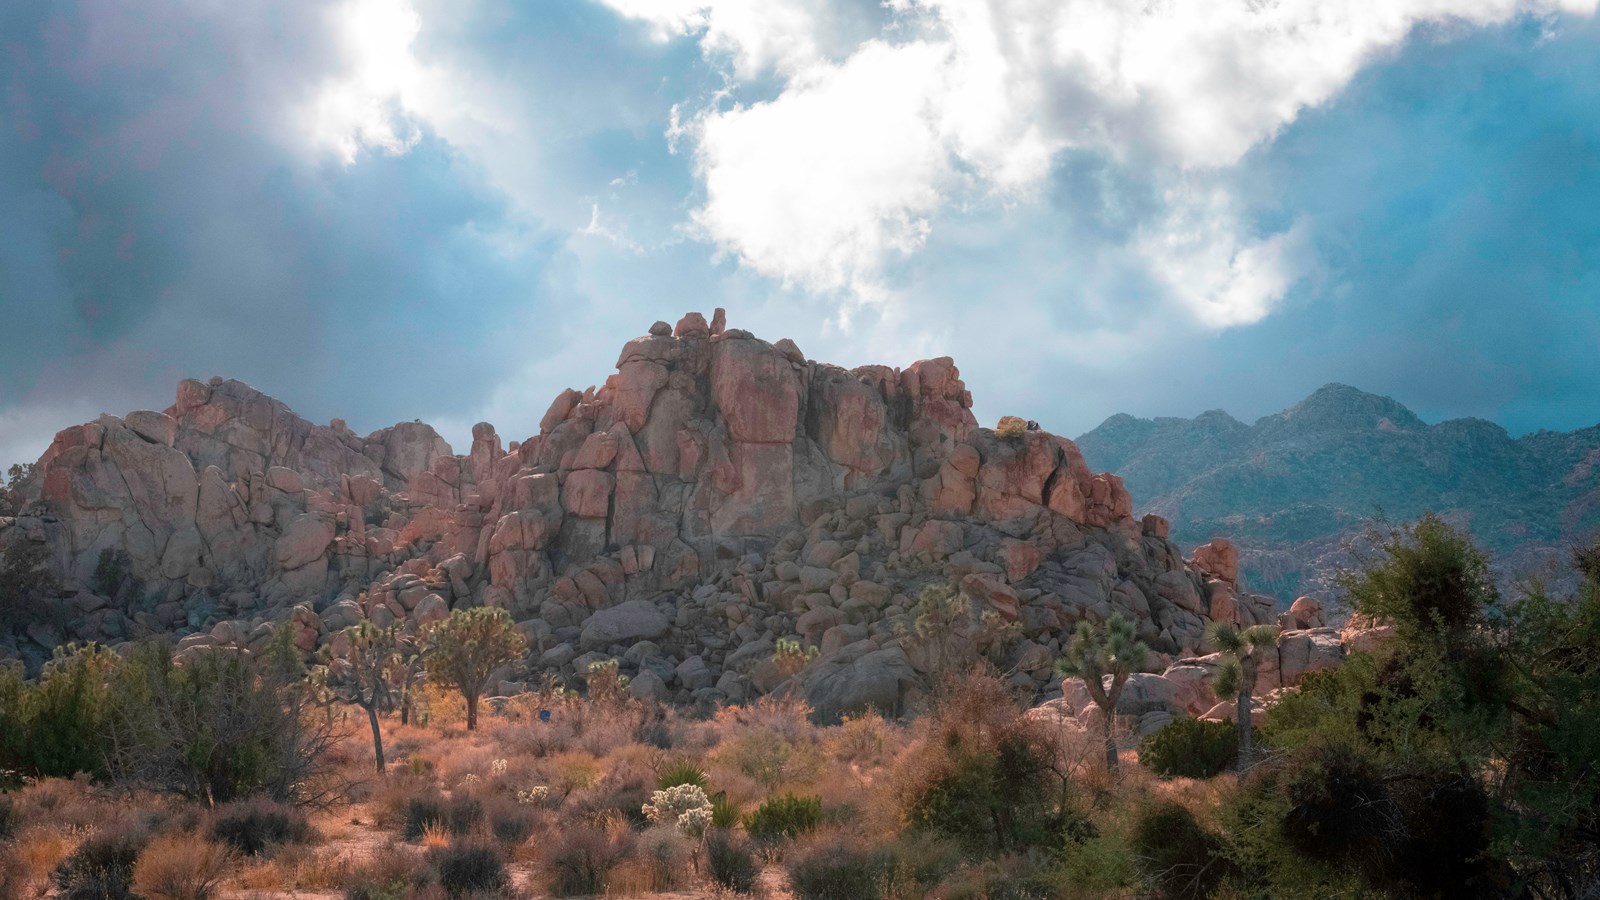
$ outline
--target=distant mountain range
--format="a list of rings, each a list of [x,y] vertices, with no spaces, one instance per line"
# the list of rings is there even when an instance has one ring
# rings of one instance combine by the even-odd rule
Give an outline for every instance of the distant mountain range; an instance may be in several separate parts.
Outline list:
[[[1076,440],[1090,466],[1121,475],[1141,513],[1155,513],[1170,520],[1173,539],[1186,547],[1223,535],[1240,545],[1244,579],[1250,588],[1288,599],[1302,593],[1331,596],[1333,573],[1351,558],[1345,547],[1377,520],[1401,524],[1432,510],[1468,530],[1492,552],[1504,578],[1549,573],[1557,580],[1569,549],[1600,530],[1600,426],[1565,433],[1542,430],[1516,439],[1495,423],[1473,418],[1427,424],[1399,402],[1340,384],[1329,384],[1291,408],[1248,425],[1217,409],[1192,418],[1143,419],[1117,414]]]

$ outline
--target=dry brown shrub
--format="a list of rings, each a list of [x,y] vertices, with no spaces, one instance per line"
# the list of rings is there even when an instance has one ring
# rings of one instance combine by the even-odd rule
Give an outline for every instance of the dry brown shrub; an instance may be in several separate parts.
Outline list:
[[[611,874],[607,887],[610,893],[620,896],[635,896],[676,890],[684,885],[689,875],[691,849],[688,841],[674,830],[654,827],[639,837],[636,854],[631,858],[622,861]]]
[[[341,887],[348,871],[353,867],[354,858],[351,853],[333,848],[314,848],[291,846],[278,854],[272,862],[280,877],[279,883],[297,890],[332,890]]]
[[[360,865],[352,867],[339,887],[346,890],[365,885],[385,889],[414,883],[425,864],[423,853],[402,843],[392,841],[373,851]]]
[[[153,839],[142,851],[134,868],[133,890],[147,900],[205,900],[212,896],[235,857],[230,848],[191,833],[173,833]]]
[[[645,821],[642,810],[656,787],[656,774],[650,767],[642,763],[618,760],[613,762],[604,775],[589,788],[573,792],[568,799],[565,808],[568,815],[595,817],[619,816],[641,828]]]
[[[72,837],[48,827],[29,827],[17,833],[8,843],[0,860],[0,896],[21,898],[42,896],[49,886],[51,874],[59,863],[68,856],[76,842]]]
[[[17,816],[22,821],[33,825],[46,826],[65,831],[79,831],[90,828],[103,821],[114,812],[112,806],[99,795],[86,777],[71,779],[52,778],[42,779],[26,786],[15,795],[14,803]]]
[[[615,871],[637,853],[637,835],[627,823],[619,818],[582,819],[566,825],[549,845],[543,863],[543,870],[549,890],[557,896],[574,896],[607,892]]]

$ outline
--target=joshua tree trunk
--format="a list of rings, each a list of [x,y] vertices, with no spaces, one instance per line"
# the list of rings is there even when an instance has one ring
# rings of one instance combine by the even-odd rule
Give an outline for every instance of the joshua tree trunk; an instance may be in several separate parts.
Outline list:
[[[477,711],[479,699],[479,695],[472,693],[465,693],[467,711],[466,726],[469,731],[476,729],[477,721]]]
[[[1253,651],[1240,660],[1240,684],[1236,702],[1236,725],[1238,732],[1238,749],[1237,770],[1241,775],[1247,772],[1252,762],[1253,746],[1252,702],[1257,673],[1257,663]]]
[[[1253,741],[1251,717],[1252,713],[1252,701],[1251,692],[1245,688],[1241,688],[1237,697],[1236,712],[1238,735],[1238,752],[1237,769],[1240,774],[1244,774],[1250,767]]]
[[[1113,733],[1114,707],[1110,709],[1101,708],[1105,714],[1103,724],[1107,769],[1115,773],[1119,766],[1119,756]]]
[[[376,702],[366,707],[373,738],[376,764],[376,771],[380,774],[385,773],[385,759],[379,721],[376,706]]]

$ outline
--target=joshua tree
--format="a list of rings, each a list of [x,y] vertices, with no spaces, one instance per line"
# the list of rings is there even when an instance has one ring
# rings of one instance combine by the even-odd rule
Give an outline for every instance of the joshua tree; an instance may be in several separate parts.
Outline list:
[[[476,728],[478,702],[487,686],[488,678],[502,666],[520,659],[526,651],[526,641],[514,628],[509,615],[504,609],[480,607],[469,609],[456,609],[447,619],[429,625],[424,635],[425,663],[431,679],[458,689],[466,703],[468,731]]]
[[[398,632],[395,628],[381,629],[367,621],[344,629],[342,633],[349,647],[341,657],[333,657],[331,644],[322,648],[327,685],[337,699],[366,710],[372,732],[377,772],[385,772],[385,759],[378,716],[380,712],[387,711],[394,706],[394,683],[401,674],[401,662]]]
[[[1067,648],[1067,656],[1058,662],[1058,669],[1064,676],[1081,678],[1091,697],[1104,714],[1104,737],[1108,770],[1118,769],[1118,753],[1113,734],[1115,710],[1126,681],[1142,664],[1148,652],[1147,646],[1136,638],[1133,623],[1120,615],[1113,615],[1107,622],[1104,631],[1097,630],[1086,621],[1079,621],[1075,634]],[[1112,678],[1108,687],[1104,680],[1108,674]]]
[[[1252,717],[1252,702],[1262,650],[1275,646],[1278,630],[1275,626],[1259,625],[1240,631],[1228,623],[1218,622],[1210,626],[1209,635],[1214,646],[1230,656],[1216,675],[1213,686],[1218,695],[1236,694],[1236,715],[1239,748],[1238,759],[1238,771],[1244,773],[1250,766],[1253,746]]]

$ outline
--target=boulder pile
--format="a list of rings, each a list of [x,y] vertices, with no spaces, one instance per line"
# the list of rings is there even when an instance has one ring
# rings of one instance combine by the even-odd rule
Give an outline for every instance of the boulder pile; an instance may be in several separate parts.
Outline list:
[[[1074,443],[1018,419],[999,432],[978,426],[957,367],[949,358],[849,369],[809,360],[791,340],[770,343],[726,325],[720,309],[710,320],[695,312],[628,342],[603,385],[559,394],[529,437],[505,444],[491,424],[475,425],[470,451],[458,456],[428,425],[406,422],[361,438],[339,421],[319,427],[237,380],[183,381],[170,408],[109,417],[59,432],[24,491],[32,501],[16,518],[0,520],[0,542],[43,541],[63,586],[63,629],[35,633],[0,650],[34,661],[68,638],[121,642],[152,634],[173,634],[192,645],[258,640],[268,622],[289,621],[308,651],[356,621],[426,623],[465,605],[507,608],[534,646],[528,672],[581,679],[591,661],[617,658],[636,691],[679,702],[741,700],[778,689],[785,681],[770,661],[778,640],[793,639],[821,653],[791,685],[826,714],[905,704],[929,666],[905,640],[912,609],[923,586],[946,583],[1017,633],[1007,668],[1042,697],[1062,696],[1052,664],[1077,622],[1128,616],[1164,667],[1205,668],[1199,653],[1206,623],[1220,619],[1244,626],[1278,620],[1274,601],[1239,591],[1237,551],[1217,540],[1184,560],[1160,517],[1131,518],[1131,500],[1116,475],[1091,473]],[[1280,642],[1279,684],[1323,661],[1330,638],[1315,610],[1295,604],[1296,628]],[[1199,709],[1204,692],[1184,683],[1169,692],[1184,708]]]

